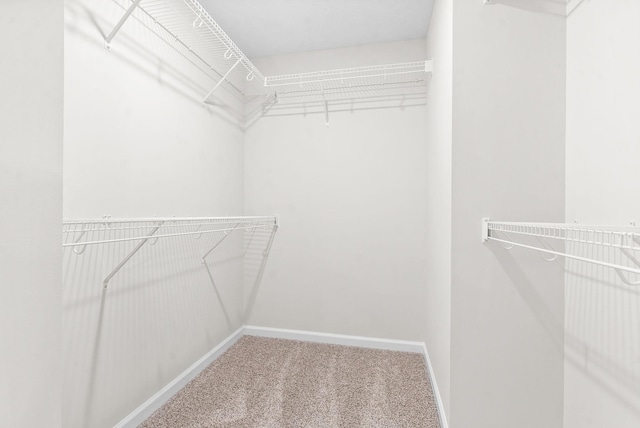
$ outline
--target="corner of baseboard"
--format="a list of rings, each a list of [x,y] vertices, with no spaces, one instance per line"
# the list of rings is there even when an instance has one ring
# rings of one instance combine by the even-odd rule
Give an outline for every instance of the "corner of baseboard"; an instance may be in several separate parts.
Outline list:
[[[244,334],[244,327],[241,327],[225,339],[163,388],[151,397],[113,427],[116,428],[134,428],[143,422],[193,379],[203,370],[240,339]]]
[[[242,326],[163,388],[114,426],[114,428],[135,428],[170,399],[174,395],[241,338],[246,335],[304,341],[366,348],[418,353],[422,354],[425,359],[427,371],[433,390],[439,415],[441,428],[448,428],[448,423],[427,348],[425,342],[415,342],[323,333],[253,326]]]
[[[351,346],[365,348],[418,353],[423,354],[422,342],[416,342],[347,335],[296,330],[254,326],[244,326],[244,333],[245,335],[310,342],[336,345]]]
[[[422,352],[425,359],[428,374],[431,384],[435,399],[440,421],[440,428],[448,428],[448,424],[447,417],[437,383],[434,370],[433,369],[426,344],[423,341],[422,345],[423,349]]]

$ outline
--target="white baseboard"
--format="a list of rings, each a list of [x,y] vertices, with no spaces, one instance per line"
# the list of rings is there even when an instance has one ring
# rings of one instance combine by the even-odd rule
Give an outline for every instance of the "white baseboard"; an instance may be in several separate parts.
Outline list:
[[[113,428],[135,428],[170,399],[174,395],[241,338],[245,335],[303,341],[317,343],[360,347],[365,348],[418,353],[424,356],[428,374],[433,389],[440,418],[441,428],[448,428],[446,415],[426,346],[423,342],[417,342],[385,339],[294,330],[251,326],[244,326],[236,331],[213,349],[117,424]]]
[[[435,376],[425,342],[417,342],[353,336],[284,329],[250,326],[244,326],[244,335],[304,341],[308,342],[360,347],[364,348],[419,353],[424,356],[427,370],[427,374],[430,380],[434,394],[439,415],[441,428],[448,428],[448,424],[442,400],[438,388]]]
[[[116,428],[135,428],[170,399],[174,395],[185,386],[201,372],[243,336],[243,328],[241,327],[191,366],[163,388],[151,397],[130,414],[113,427]]]
[[[424,344],[421,342],[416,342],[354,336],[315,332],[251,326],[245,326],[244,331],[244,335],[294,340],[327,344],[351,346],[366,348],[419,353],[423,354],[423,348]]]
[[[444,407],[440,393],[437,384],[435,376],[427,348],[425,343],[422,343],[423,350],[422,350],[425,360],[428,374],[431,384],[439,414],[440,424],[440,428],[448,428],[448,423]]]
[[[447,421],[447,417],[442,400],[427,348],[424,342],[413,342],[402,340],[380,339],[371,337],[353,336],[349,336],[340,334],[320,333],[309,331],[291,330],[276,328],[249,326],[244,326],[244,334],[250,336],[271,337],[277,339],[299,340],[304,342],[323,343],[334,345],[357,346],[361,348],[378,349],[383,349],[389,351],[412,352],[423,355],[425,360],[427,371],[438,409],[438,414],[440,418],[440,428],[449,428]]]

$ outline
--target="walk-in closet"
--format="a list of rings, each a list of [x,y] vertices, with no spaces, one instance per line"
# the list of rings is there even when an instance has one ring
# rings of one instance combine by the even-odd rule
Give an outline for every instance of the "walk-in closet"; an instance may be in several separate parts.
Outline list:
[[[640,424],[640,50],[640,1],[628,0],[5,0],[0,3],[0,202],[0,426],[15,428],[375,427],[440,428],[637,428]]]

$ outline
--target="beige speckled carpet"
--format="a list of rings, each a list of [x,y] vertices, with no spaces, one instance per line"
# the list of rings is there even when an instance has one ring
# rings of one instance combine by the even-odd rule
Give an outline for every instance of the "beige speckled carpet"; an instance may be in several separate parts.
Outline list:
[[[439,428],[437,410],[422,355],[418,354],[319,344],[295,341],[244,336],[138,428],[271,427],[349,427],[398,427]]]

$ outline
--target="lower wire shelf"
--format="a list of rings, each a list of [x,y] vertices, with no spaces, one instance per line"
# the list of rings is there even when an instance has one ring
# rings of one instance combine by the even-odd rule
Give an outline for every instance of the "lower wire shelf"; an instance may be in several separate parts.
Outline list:
[[[546,254],[550,254],[552,258],[544,258],[548,261],[554,261],[558,256],[579,261],[598,265],[613,269],[625,284],[635,286],[640,285],[640,277],[636,280],[632,280],[630,275],[640,276],[640,228],[633,226],[626,227],[610,226],[597,226],[573,224],[552,223],[516,222],[503,222],[493,221],[488,218],[482,218],[482,242],[496,241],[508,250],[514,246],[533,250]],[[599,258],[573,254],[567,251],[555,250],[546,240],[557,240],[573,246],[583,245],[592,248],[605,248],[619,252],[628,263],[624,264]],[[521,240],[526,237],[532,237],[537,240],[537,244],[525,243]],[[592,254],[604,255],[602,251],[592,251]],[[520,236],[520,240],[513,238],[512,235]]]
[[[71,248],[74,253],[78,255],[82,254],[88,246],[134,241],[138,243],[105,278],[102,285],[106,289],[110,281],[125,264],[147,243],[154,244],[161,238],[192,236],[197,239],[206,234],[222,233],[223,237],[202,257],[203,263],[206,257],[231,233],[236,230],[253,231],[262,228],[276,231],[279,224],[278,216],[226,217],[178,217],[122,219],[116,219],[106,216],[100,219],[70,220],[64,221],[62,225],[63,239],[62,248]]]

